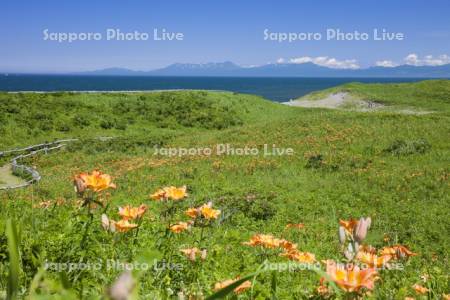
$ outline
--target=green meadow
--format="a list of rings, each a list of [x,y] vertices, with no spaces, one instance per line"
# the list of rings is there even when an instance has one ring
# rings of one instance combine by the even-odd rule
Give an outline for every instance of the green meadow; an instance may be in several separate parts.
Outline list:
[[[226,92],[184,91],[139,93],[0,93],[0,151],[67,138],[77,138],[62,150],[37,155],[22,162],[36,168],[43,177],[40,182],[23,189],[0,191],[0,299],[8,297],[35,299],[99,299],[111,293],[109,288],[124,271],[120,264],[134,264],[132,273],[135,283],[132,297],[139,299],[205,299],[214,294],[215,283],[239,277],[251,281],[251,287],[238,294],[232,291],[216,296],[234,299],[403,299],[443,299],[450,292],[449,269],[450,83],[449,79],[398,84],[370,84],[352,83],[308,95],[318,99],[325,94],[341,91],[394,108],[410,108],[431,112],[426,114],[404,114],[388,110],[368,112],[294,107],[272,102],[257,96]],[[418,255],[396,261],[398,268],[379,270],[373,290],[348,293],[338,286],[326,282],[328,293],[317,292],[324,269],[322,262],[328,259],[345,263],[338,235],[339,221],[371,216],[372,223],[363,244],[380,249],[394,245],[403,245]],[[244,245],[254,234],[267,234],[296,243],[299,251],[313,253],[320,270],[266,270],[267,264],[285,265],[292,261],[279,255],[281,250]],[[96,169],[110,175],[117,187],[94,195],[101,203],[86,204],[74,191],[73,179],[78,174]],[[118,207],[147,205],[148,209],[138,223],[139,227],[127,232],[110,232],[102,227],[101,214],[118,221]],[[184,211],[209,202],[221,212],[218,217],[179,233],[167,229],[178,222],[191,220]],[[177,201],[155,201],[149,196],[164,186],[185,186],[189,196]],[[206,257],[191,260],[179,250],[194,247],[206,250]],[[2,156],[0,167],[9,163],[11,156]],[[414,284],[428,289],[423,294],[414,290]],[[286,224],[303,224],[302,228],[286,228]],[[181,149],[193,149],[191,154],[180,155]],[[9,184],[0,176],[0,186]],[[246,148],[253,152],[241,154]]]

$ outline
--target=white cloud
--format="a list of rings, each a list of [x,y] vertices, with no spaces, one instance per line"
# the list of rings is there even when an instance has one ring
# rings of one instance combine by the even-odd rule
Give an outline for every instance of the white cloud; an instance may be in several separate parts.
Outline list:
[[[404,59],[405,63],[409,65],[419,65],[419,61],[418,56],[417,54],[411,54],[407,55]]]
[[[316,57],[303,56],[305,57],[301,57],[293,58],[289,59],[289,63],[295,64],[312,63],[318,65],[336,69],[359,69],[360,67],[355,59],[339,60],[335,58],[330,57],[326,56]]]
[[[311,62],[313,62],[313,58],[309,57],[300,57],[296,58],[291,58],[289,61],[289,63],[296,64],[301,64]]]
[[[408,55],[404,58],[405,63],[409,65],[420,66],[438,66],[448,64],[450,64],[450,56],[446,55],[447,54],[440,55],[435,57],[431,55],[427,55],[422,58],[420,58],[417,54],[413,53]]]
[[[360,67],[356,59],[351,59],[339,60],[335,58],[326,56],[311,57],[309,56],[303,56],[287,59],[283,58],[279,58],[276,62],[278,64],[296,64],[313,63],[317,65],[323,66],[336,69],[359,69]],[[421,57],[414,53],[411,53],[403,59],[404,63],[408,65],[419,66],[438,66],[448,64],[450,64],[450,56],[446,54],[438,55],[439,56],[428,55]],[[375,62],[375,66],[384,67],[396,67],[402,64],[394,61],[386,59],[387,60],[380,60]]]
[[[261,66],[259,65],[240,65],[240,67],[245,68],[253,68]]]
[[[382,61],[378,61],[374,64],[377,66],[384,67],[395,67],[399,65],[390,60],[383,60]]]

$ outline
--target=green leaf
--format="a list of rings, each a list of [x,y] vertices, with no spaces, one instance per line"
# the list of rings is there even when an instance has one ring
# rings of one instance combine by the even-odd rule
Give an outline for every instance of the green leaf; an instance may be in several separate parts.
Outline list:
[[[9,218],[6,225],[6,232],[8,244],[9,262],[9,271],[7,291],[7,300],[12,300],[17,298],[19,287],[20,260],[18,247],[19,239],[15,223]]]
[[[271,288],[272,300],[276,300],[277,298],[276,294],[277,288],[277,271],[273,271],[272,273],[271,284]]]
[[[33,299],[36,294],[36,290],[38,289],[40,282],[42,279],[46,271],[45,268],[41,267],[38,271],[33,278],[33,279],[31,282],[29,290],[30,298]]]
[[[64,289],[71,289],[71,284],[66,272],[64,271],[63,271],[59,273],[61,282]]]

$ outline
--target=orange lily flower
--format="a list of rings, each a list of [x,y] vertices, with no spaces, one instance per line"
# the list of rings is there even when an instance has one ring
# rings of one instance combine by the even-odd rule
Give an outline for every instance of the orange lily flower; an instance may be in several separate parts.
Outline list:
[[[245,242],[243,243],[244,245],[253,246],[261,246],[267,248],[276,248],[280,246],[281,240],[273,237],[272,235],[261,234],[257,234],[253,236],[252,236],[249,242]]]
[[[358,220],[356,219],[352,219],[348,220],[339,220],[339,224],[343,227],[348,234],[352,235],[354,231],[358,224]]]
[[[294,250],[283,252],[285,253],[280,254],[280,256],[286,257],[292,260],[302,263],[313,263],[316,261],[315,256],[314,254],[307,252],[301,252],[295,249]]]
[[[429,289],[418,284],[415,284],[412,286],[416,293],[421,294],[426,294],[429,290]]]
[[[302,229],[306,226],[302,223],[296,224],[290,223],[286,225],[285,228],[286,229]]]
[[[187,215],[192,218],[196,218],[200,216],[202,216],[206,219],[217,219],[221,212],[220,210],[212,209],[212,203],[210,202],[208,203],[203,205],[197,208],[190,208],[184,213]]]
[[[77,190],[81,193],[87,188],[95,192],[99,192],[105,190],[109,188],[116,188],[116,185],[112,181],[111,176],[103,173],[97,170],[93,170],[91,174],[86,173],[82,173],[76,176],[74,182]]]
[[[372,268],[374,267],[377,268],[384,266],[392,257],[389,255],[378,256],[375,254],[367,252],[361,251],[359,251],[356,256],[356,259]]]
[[[187,192],[187,187],[185,186],[183,186],[179,188],[172,186],[168,188],[166,188],[167,197],[172,199],[175,200],[180,200],[188,196]]]
[[[205,249],[201,250],[196,247],[191,248],[181,249],[180,248],[180,252],[181,252],[191,261],[195,261],[198,255],[199,257],[200,255],[201,260],[205,260],[207,255],[207,250]]]
[[[180,200],[188,196],[187,192],[187,187],[183,186],[179,188],[172,186],[168,187],[166,187],[158,190],[150,196],[152,199],[157,200],[162,200],[166,199],[166,200],[170,199],[175,200]]]
[[[127,220],[141,218],[146,211],[148,207],[144,204],[143,204],[138,207],[132,207],[129,205],[123,207],[119,207],[119,215],[125,220]]]
[[[317,293],[323,297],[325,297],[329,295],[330,293],[330,291],[326,285],[324,284],[325,278],[321,278],[320,281],[320,285],[316,288]]]
[[[46,209],[50,207],[52,203],[52,201],[51,200],[47,200],[47,201],[38,202],[40,203],[36,205],[33,205],[33,208],[42,208]]]
[[[283,248],[286,251],[291,251],[297,249],[297,244],[291,242],[287,240],[283,240],[285,239],[281,240],[280,239],[280,243],[279,246]]]
[[[210,219],[217,219],[221,212],[220,210],[212,209],[211,205],[206,204],[201,207],[200,210],[201,213],[204,218],[209,220]]]
[[[387,247],[383,248],[381,251],[381,255],[387,255],[391,256],[395,259],[407,258],[411,256],[415,256],[418,254],[414,253],[404,246],[402,245],[393,245],[395,246]]]
[[[360,245],[359,247],[359,251],[362,252],[364,252],[372,254],[376,254],[377,251],[376,248],[370,245]]]
[[[185,214],[192,218],[197,218],[201,214],[197,208],[188,208],[190,209],[186,210]]]
[[[138,225],[137,224],[129,223],[128,220],[126,220],[122,219],[122,220],[115,222],[114,226],[118,232],[127,232],[138,227]]]
[[[161,189],[158,190],[149,197],[153,198],[151,199],[158,200],[158,201],[164,199],[166,197],[166,193],[165,190]]]
[[[372,268],[369,268],[361,270],[358,266],[354,266],[350,268],[346,268],[343,266],[337,266],[336,263],[328,263],[326,272],[333,281],[342,289],[347,292],[359,292],[361,289],[366,288],[370,290],[374,289],[374,282],[378,279],[376,270]]]
[[[186,222],[180,222],[174,225],[170,226],[170,231],[171,231],[175,233],[180,233],[184,231],[189,229],[191,224],[192,223]]]
[[[236,281],[240,279],[240,277],[236,277],[234,280],[232,279],[225,280],[221,282],[216,283],[214,287],[214,291],[218,291],[228,286]],[[251,282],[247,280],[233,290],[236,294],[240,294],[241,293],[247,289],[251,287]]]

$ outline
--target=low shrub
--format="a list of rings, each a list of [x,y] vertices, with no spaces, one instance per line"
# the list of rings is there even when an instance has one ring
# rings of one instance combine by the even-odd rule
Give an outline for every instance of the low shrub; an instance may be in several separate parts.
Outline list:
[[[421,154],[425,153],[431,149],[431,144],[427,140],[423,139],[416,140],[396,140],[389,145],[383,152],[398,156],[404,155]]]

